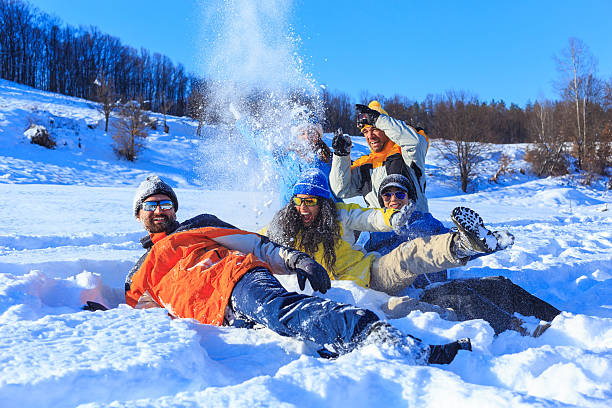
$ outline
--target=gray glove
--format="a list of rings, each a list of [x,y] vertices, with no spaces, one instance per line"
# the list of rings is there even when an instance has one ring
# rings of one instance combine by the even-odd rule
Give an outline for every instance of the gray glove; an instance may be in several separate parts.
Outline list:
[[[334,153],[338,156],[348,156],[351,150],[352,142],[348,135],[344,135],[343,130],[340,128],[335,131],[333,140],[332,141],[332,148],[334,149]]]
[[[414,202],[411,202],[403,207],[392,215],[390,221],[393,230],[397,235],[401,235],[406,232],[407,228],[407,223],[415,209],[416,206]]]
[[[331,288],[331,283],[327,272],[322,266],[309,256],[301,251],[289,249],[289,253],[285,263],[288,269],[295,273],[297,276],[298,284],[301,290],[305,290],[305,283],[308,279],[313,290],[324,293]]]

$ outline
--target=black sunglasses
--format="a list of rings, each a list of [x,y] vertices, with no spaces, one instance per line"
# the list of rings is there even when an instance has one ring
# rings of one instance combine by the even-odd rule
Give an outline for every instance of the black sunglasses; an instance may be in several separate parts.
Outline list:
[[[161,210],[165,211],[169,210],[173,208],[173,204],[171,200],[162,200],[158,201],[147,201],[143,202],[142,209],[149,212],[155,211],[158,206],[159,206]]]

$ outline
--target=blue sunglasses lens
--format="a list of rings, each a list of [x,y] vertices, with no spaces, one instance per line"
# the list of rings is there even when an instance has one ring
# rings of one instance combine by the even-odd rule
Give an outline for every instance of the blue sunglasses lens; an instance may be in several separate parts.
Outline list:
[[[162,200],[160,201],[147,201],[143,203],[142,208],[145,211],[155,211],[157,207],[158,206],[159,206],[161,210],[169,210],[173,208],[173,204],[172,201],[168,200]]]
[[[390,192],[384,193],[382,195],[384,199],[389,200],[390,200],[394,194],[397,199],[401,200],[405,199],[406,195],[406,193],[404,192],[397,191],[393,193]]]

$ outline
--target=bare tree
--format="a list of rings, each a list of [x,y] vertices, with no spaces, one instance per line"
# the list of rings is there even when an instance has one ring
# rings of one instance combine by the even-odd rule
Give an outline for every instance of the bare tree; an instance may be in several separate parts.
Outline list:
[[[607,111],[612,110],[612,78],[611,76],[610,80],[605,83],[604,93],[603,100],[603,105],[604,109],[609,110]]]
[[[26,2],[15,0],[1,0],[0,5],[0,76],[9,80],[30,85],[28,75],[27,77],[29,64],[26,64],[30,57],[30,48],[32,37],[32,29],[31,24],[33,19],[32,8]]]
[[[102,75],[99,75],[95,82],[96,88],[96,99],[100,104],[99,109],[104,116],[105,120],[105,132],[108,132],[108,127],[109,119],[110,115],[115,108],[116,104],[115,98],[116,98],[113,86],[109,82],[106,76]]]
[[[601,91],[600,83],[595,76],[597,61],[588,48],[582,41],[576,38],[570,38],[568,47],[561,51],[560,55],[555,57],[560,78],[557,84],[564,99],[573,103],[575,112],[575,132],[573,138],[578,167],[583,170],[587,151],[586,147],[589,143],[590,131],[587,127],[589,123],[587,117],[589,113],[589,106],[597,99]]]
[[[594,152],[593,159],[591,162],[591,171],[601,175],[606,175],[606,171],[608,171],[607,175],[611,177],[610,169],[612,166],[612,121],[608,121],[602,129],[598,138],[597,147]]]
[[[455,92],[449,91],[446,96],[436,104],[434,125],[432,131],[436,136],[443,139],[436,147],[450,165],[456,168],[458,172],[462,191],[467,193],[469,183],[477,174],[478,165],[483,161],[488,149],[481,141],[485,130],[488,124],[484,123],[483,116],[479,115],[477,98],[469,97],[463,92]]]
[[[526,150],[525,160],[530,163],[534,172],[540,177],[554,176],[568,173],[568,163],[566,159],[566,152],[565,143],[561,129],[561,119],[555,116],[563,116],[562,113],[555,115],[555,110],[562,110],[564,107],[560,105],[555,106],[551,101],[543,101],[535,104],[528,114],[530,119],[529,124],[529,131],[531,132],[534,142],[533,147]]]
[[[495,174],[488,180],[491,182],[499,183],[499,177],[506,174],[510,174],[513,172],[510,167],[512,163],[512,159],[507,155],[502,152],[498,160],[499,167]]]
[[[114,132],[113,139],[115,143],[114,150],[118,157],[126,159],[133,162],[143,147],[142,140],[148,136],[147,125],[149,121],[148,117],[141,108],[139,103],[135,101],[129,101],[118,106],[118,117],[117,121],[113,122]]]
[[[174,105],[174,102],[163,99],[159,106],[159,110],[161,114],[162,113],[163,117],[163,121],[164,133],[169,133],[169,127],[167,124],[167,114]]]
[[[324,130],[328,132],[332,132],[341,127],[345,132],[353,134],[359,134],[359,131],[352,117],[353,113],[353,103],[351,99],[348,95],[339,92],[332,94],[326,90],[325,90],[323,94],[324,107],[325,111],[325,117]]]
[[[180,116],[185,114],[189,92],[189,77],[181,64],[175,65],[168,57],[157,54],[152,55],[142,48],[140,52],[130,47],[122,45],[119,39],[103,33],[95,27],[73,27],[40,11],[23,0],[0,0],[0,77],[40,89],[93,100],[97,100],[98,89],[94,83],[100,72],[104,72],[106,81],[111,84],[116,95],[126,99],[133,99],[141,96],[151,101],[153,111],[159,111],[160,105],[169,102],[172,106],[167,113]]]
[[[187,114],[198,122],[198,126],[196,132],[197,137],[201,137],[201,132],[205,119],[207,107],[210,105],[208,100],[209,92],[207,82],[194,77],[190,77],[191,85],[191,92],[188,97],[187,102]]]

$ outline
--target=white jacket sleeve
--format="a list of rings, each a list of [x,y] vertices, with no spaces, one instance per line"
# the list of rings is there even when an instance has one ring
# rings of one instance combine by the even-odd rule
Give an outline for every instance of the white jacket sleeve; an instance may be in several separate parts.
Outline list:
[[[351,160],[350,156],[340,156],[333,154],[330,174],[329,176],[330,188],[335,195],[340,198],[349,198],[361,195],[361,187],[363,183],[361,179],[361,175],[358,169],[351,169]]]
[[[337,203],[336,206],[340,220],[346,229],[360,231],[375,231],[384,232],[391,231],[392,229],[390,221],[391,216],[397,211],[393,209],[371,208],[365,208],[355,204]]]
[[[376,127],[384,131],[387,137],[392,141],[401,147],[402,155],[405,163],[409,166],[414,161],[424,172],[425,166],[425,159],[428,147],[428,142],[424,135],[417,133],[415,129],[404,122],[390,117],[386,115],[380,115],[376,122]]]
[[[270,265],[273,273],[278,274],[292,274],[293,272],[288,269],[286,265],[286,261],[294,250],[274,243],[259,234],[243,231],[239,233],[210,238],[219,244],[231,250],[235,250],[244,253],[251,253],[257,257]]]

